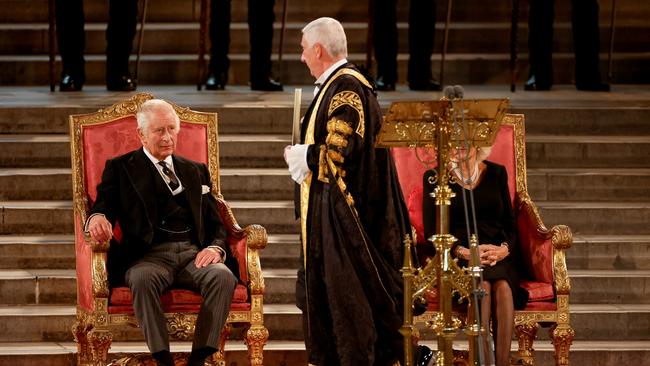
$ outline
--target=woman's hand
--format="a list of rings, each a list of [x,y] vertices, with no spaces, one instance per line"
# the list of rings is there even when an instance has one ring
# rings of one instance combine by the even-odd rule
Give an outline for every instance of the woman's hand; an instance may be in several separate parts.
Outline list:
[[[479,253],[482,266],[494,266],[498,262],[502,260],[509,255],[509,250],[507,246],[503,245],[499,246],[491,244],[479,244]]]

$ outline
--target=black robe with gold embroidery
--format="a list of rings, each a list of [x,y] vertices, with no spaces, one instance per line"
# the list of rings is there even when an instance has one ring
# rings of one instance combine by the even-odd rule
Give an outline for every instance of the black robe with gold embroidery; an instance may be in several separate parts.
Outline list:
[[[302,267],[299,271],[296,295],[298,307],[303,311],[305,338],[310,363],[321,366],[343,365],[347,366],[390,365],[402,358],[403,342],[399,329],[402,324],[402,278],[399,270],[402,266],[403,240],[410,232],[407,212],[398,182],[394,165],[388,150],[374,148],[382,119],[381,111],[372,87],[353,65],[347,63],[334,72],[324,84],[304,117],[301,132],[301,143],[310,144],[306,159],[312,173],[303,183],[296,203],[302,226]]]

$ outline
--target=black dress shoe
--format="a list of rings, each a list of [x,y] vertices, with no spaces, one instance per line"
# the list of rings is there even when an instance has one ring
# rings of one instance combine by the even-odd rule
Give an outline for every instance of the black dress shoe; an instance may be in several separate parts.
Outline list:
[[[251,81],[250,86],[251,90],[262,91],[283,91],[283,85],[277,81],[276,81],[271,78],[268,78],[263,80]]]
[[[376,89],[380,91],[395,91],[395,82],[390,82],[386,80],[383,76],[378,76],[376,82]]]
[[[210,71],[208,74],[205,82],[206,90],[224,90],[227,80],[227,75],[221,72],[217,73]]]
[[[576,83],[576,89],[582,91],[606,92],[610,92],[610,85],[605,83],[596,82],[594,83]]]
[[[132,91],[136,90],[137,86],[137,81],[127,72],[126,72],[116,77],[107,77],[107,80],[106,84],[107,90],[112,91]]]
[[[64,73],[62,76],[62,79],[60,83],[60,91],[64,92],[71,91],[79,91],[83,88],[84,78],[82,77],[75,77],[68,73]]]
[[[435,356],[433,351],[429,347],[422,345],[418,345],[414,356],[414,366],[432,366],[435,362]]]
[[[536,79],[535,75],[532,75],[528,80],[524,86],[524,90],[529,91],[547,91],[551,89],[551,84],[549,83],[538,82]]]
[[[431,79],[425,79],[421,81],[409,82],[409,86],[410,90],[419,91],[441,91],[442,89],[440,83],[435,80]]]

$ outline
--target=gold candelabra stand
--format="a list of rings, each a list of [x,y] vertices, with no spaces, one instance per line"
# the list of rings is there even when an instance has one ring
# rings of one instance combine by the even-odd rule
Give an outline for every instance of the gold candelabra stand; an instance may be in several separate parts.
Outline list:
[[[462,326],[460,320],[452,314],[452,297],[457,292],[461,299],[468,298],[471,310],[472,277],[480,276],[480,268],[475,257],[468,270],[460,267],[452,256],[451,249],[457,239],[449,233],[450,222],[449,209],[454,194],[449,185],[451,176],[449,165],[452,149],[467,146],[483,147],[492,145],[508,107],[508,99],[468,100],[448,100],[444,98],[439,101],[405,102],[393,103],[385,116],[376,146],[381,148],[402,147],[413,148],[420,163],[428,169],[435,168],[435,173],[430,183],[437,185],[432,195],[435,199],[436,211],[436,234],[427,240],[436,248],[436,255],[421,268],[413,267],[412,248],[413,244],[409,238],[404,240],[405,253],[402,271],[404,282],[404,321],[400,331],[404,335],[405,366],[413,366],[412,346],[414,329],[413,302],[421,300],[426,292],[434,287],[438,289],[439,311],[425,324],[435,332],[438,341],[437,365],[451,366],[453,362],[453,342]],[[478,360],[477,336],[480,330],[480,325],[476,319],[473,324],[469,324],[464,328],[469,342],[469,365],[475,365]],[[435,151],[436,158],[427,160],[423,152]],[[471,246],[479,244],[474,236]]]

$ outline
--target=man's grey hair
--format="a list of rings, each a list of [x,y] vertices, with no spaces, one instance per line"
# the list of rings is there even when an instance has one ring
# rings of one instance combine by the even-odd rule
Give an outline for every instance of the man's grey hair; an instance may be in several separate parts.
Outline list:
[[[302,32],[308,45],[312,46],[317,43],[320,43],[331,57],[336,58],[343,57],[347,57],[348,53],[347,48],[347,41],[345,32],[340,22],[333,18],[327,17],[321,17],[307,24],[302,30]]]
[[[166,110],[172,113],[175,119],[176,129],[179,130],[180,128],[180,120],[172,105],[165,101],[160,99],[152,99],[143,103],[138,110],[136,117],[138,128],[142,133],[146,134],[150,123],[150,119],[152,115],[156,112],[162,111]]]

